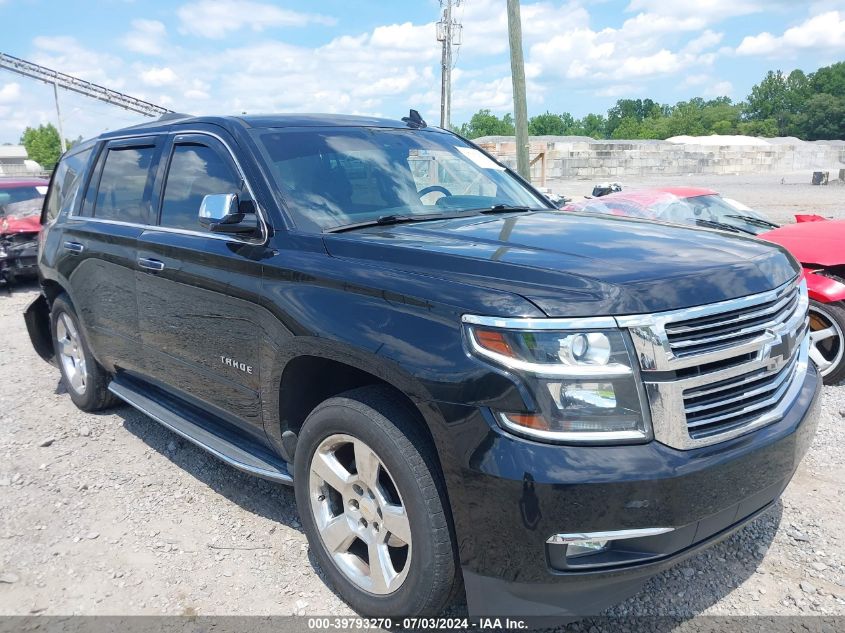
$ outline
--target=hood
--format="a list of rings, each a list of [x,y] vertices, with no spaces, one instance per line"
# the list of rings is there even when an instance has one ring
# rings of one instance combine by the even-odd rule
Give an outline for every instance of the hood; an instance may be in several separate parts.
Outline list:
[[[622,218],[552,211],[477,217],[369,228],[324,236],[327,251],[335,257],[368,260],[379,265],[518,294],[528,299],[551,317],[631,314],[662,311],[715,302],[769,290],[797,276],[800,268],[785,251],[757,240],[711,231]]]
[[[845,220],[830,220],[828,221],[813,221],[783,226],[773,230],[760,234],[760,238],[780,245],[787,249],[799,262],[806,265],[833,266],[845,263]]]
[[[33,199],[4,205],[0,210],[0,234],[38,233],[41,229],[40,218],[43,203],[43,199]]]
[[[14,216],[2,216],[0,219],[0,235],[26,233],[38,233],[41,229],[40,218],[37,216],[26,216],[22,217]]]

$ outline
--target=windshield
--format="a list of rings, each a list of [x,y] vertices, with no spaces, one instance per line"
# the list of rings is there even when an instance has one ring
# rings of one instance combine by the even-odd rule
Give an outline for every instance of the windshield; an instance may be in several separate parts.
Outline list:
[[[547,204],[483,153],[453,135],[434,130],[360,128],[297,128],[255,132],[279,190],[298,228],[308,231],[323,231],[393,216],[414,218],[449,217],[474,210],[490,209],[498,205],[509,207],[547,208]]]
[[[0,214],[9,213],[8,207],[17,203],[26,202],[32,200],[38,200],[40,204],[46,194],[47,187],[38,185],[24,185],[4,188],[0,188]]]
[[[741,204],[714,194],[685,197],[680,197],[667,192],[655,194],[651,192],[632,191],[619,194],[610,195],[568,206],[569,210],[652,219],[664,222],[719,228],[756,235],[778,227],[763,215]]]

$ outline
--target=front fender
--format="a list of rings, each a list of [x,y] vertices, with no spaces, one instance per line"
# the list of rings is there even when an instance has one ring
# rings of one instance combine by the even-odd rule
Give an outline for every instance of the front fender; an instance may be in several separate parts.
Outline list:
[[[812,270],[804,268],[804,276],[807,282],[809,298],[824,303],[828,303],[840,301],[845,301],[845,284],[837,281],[831,278],[817,273]]]

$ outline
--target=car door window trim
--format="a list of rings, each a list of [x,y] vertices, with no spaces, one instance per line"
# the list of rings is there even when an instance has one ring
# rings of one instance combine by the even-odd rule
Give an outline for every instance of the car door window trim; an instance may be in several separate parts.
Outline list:
[[[179,234],[202,237],[224,241],[256,245],[266,244],[270,236],[269,225],[262,207],[255,195],[254,190],[241,165],[231,147],[224,138],[212,132],[192,129],[174,131],[158,134],[116,137],[109,138],[102,150],[108,150],[108,145],[114,141],[133,140],[138,139],[139,145],[143,145],[152,139],[154,143],[159,136],[163,141],[168,136],[172,137],[170,152],[178,137],[188,135],[201,135],[213,138],[220,142],[226,150],[235,165],[239,176],[243,179],[246,188],[255,204],[261,230],[261,238],[242,238],[230,235],[226,235],[183,229],[164,227],[159,224],[145,224],[104,219],[79,215],[76,211],[68,216],[71,219],[77,219],[87,222],[139,227],[148,231]],[[89,188],[93,183],[93,178],[88,183]],[[168,156],[168,170],[170,156]],[[86,189],[86,198],[88,193]]]

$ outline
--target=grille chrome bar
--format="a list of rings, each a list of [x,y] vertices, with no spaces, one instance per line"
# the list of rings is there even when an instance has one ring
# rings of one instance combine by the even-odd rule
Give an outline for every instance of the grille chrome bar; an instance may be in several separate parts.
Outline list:
[[[696,422],[689,422],[690,416],[705,411],[743,401],[775,390],[792,375],[797,357],[789,365],[778,371],[767,373],[762,377],[756,377],[752,382],[763,382],[764,384],[748,391],[736,392],[737,384],[733,383],[728,387],[722,388],[721,391],[731,389],[738,394],[723,399],[713,400],[705,404],[697,404],[684,406],[688,421],[688,427],[700,426],[701,422],[696,418]],[[690,400],[689,390],[685,394],[685,401]],[[747,383],[741,380],[739,386]],[[702,397],[696,394],[695,398]]]
[[[649,402],[655,439],[674,448],[685,450],[714,444],[746,433],[778,420],[797,397],[807,372],[809,347],[806,287],[797,279],[772,291],[715,304],[657,314],[616,318],[619,325],[629,329],[639,360]]]

